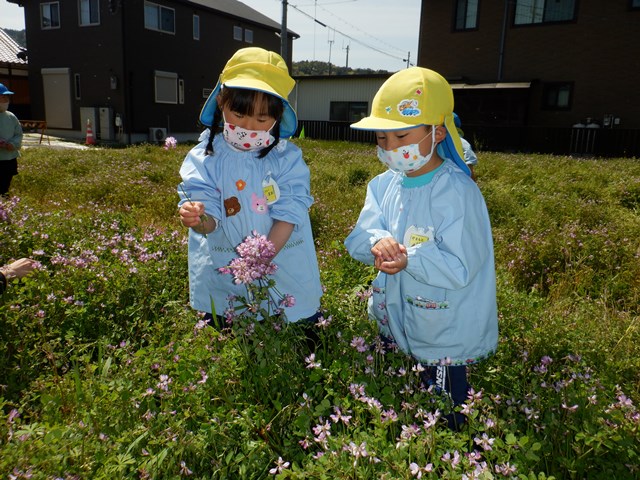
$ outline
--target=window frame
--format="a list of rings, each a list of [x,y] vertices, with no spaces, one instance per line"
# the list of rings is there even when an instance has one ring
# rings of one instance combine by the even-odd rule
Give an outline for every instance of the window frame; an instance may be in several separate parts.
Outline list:
[[[233,25],[233,39],[237,41],[242,41],[243,39],[243,28],[240,26],[235,25],[234,27]]]
[[[574,83],[567,81],[557,81],[555,82],[546,82],[542,83],[541,109],[545,111],[571,111],[574,93]],[[560,105],[559,98],[565,90],[567,93],[566,105],[564,102]],[[548,101],[549,97],[552,93],[555,97],[555,101],[551,102]]]
[[[88,26],[95,26],[100,25],[101,18],[100,17],[100,0],[78,0],[78,18],[79,26],[83,27]],[[83,23],[83,4],[89,5],[89,20],[87,23]],[[92,23],[91,18],[95,12],[97,20]],[[95,10],[94,12],[93,6],[95,6]]]
[[[329,107],[329,121],[336,122],[354,122],[366,117],[369,110],[369,101],[341,100],[331,100]],[[344,108],[346,106],[346,118],[336,118],[338,112],[334,111],[339,107]],[[358,112],[363,113],[363,116],[356,116]]]
[[[193,35],[193,39],[199,41],[200,39],[200,16],[196,14],[193,15],[192,25]]]
[[[178,105],[179,97],[178,85],[179,77],[177,73],[157,70],[154,70],[153,84],[154,86],[154,102],[160,104],[169,104]],[[172,85],[173,89],[171,97],[162,98],[161,96],[165,93],[169,93]]]
[[[40,3],[40,25],[42,30],[48,30],[57,29],[61,28],[60,7],[60,1],[52,1],[50,2],[44,2]],[[44,22],[45,18],[44,11],[44,6],[49,7],[50,22],[51,20],[52,24],[47,27]],[[53,17],[51,7],[55,6],[57,17],[57,24],[53,25]]]
[[[143,4],[144,14],[144,27],[149,30],[176,35],[176,18],[175,9],[158,4],[145,0]],[[172,16],[172,30],[167,30],[163,28],[163,12],[171,12]],[[156,16],[154,20],[156,20],[156,25],[151,25],[150,18],[148,18],[147,13],[151,8],[155,8],[156,12]]]
[[[515,27],[522,27],[540,25],[544,25],[570,23],[576,22],[577,16],[578,0],[558,0],[561,2],[572,2],[572,12],[570,18],[544,20],[551,10],[547,8],[549,0],[515,0],[513,11],[512,25]],[[531,6],[531,18],[527,21],[523,20],[518,22],[518,19],[523,17],[522,13],[518,13],[519,7],[526,8]],[[532,5],[523,5],[524,1],[530,2]],[[539,6],[540,2],[543,6]]]
[[[456,0],[454,8],[453,31],[460,32],[478,30],[480,2],[480,0]],[[475,9],[473,16],[474,26],[468,26],[469,9],[470,3],[474,3]],[[459,14],[461,6],[464,10],[464,14],[462,16]]]

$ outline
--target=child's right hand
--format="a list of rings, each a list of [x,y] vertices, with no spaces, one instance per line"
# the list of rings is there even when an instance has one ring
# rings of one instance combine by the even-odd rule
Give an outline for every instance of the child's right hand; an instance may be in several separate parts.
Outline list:
[[[179,209],[179,213],[182,224],[186,227],[194,228],[200,226],[202,223],[202,219],[205,214],[205,208],[203,202],[185,202]]]
[[[379,270],[389,274],[394,274],[406,268],[408,259],[407,258],[407,251],[405,246],[399,243],[392,237],[387,237],[378,241],[371,249],[372,254],[374,255],[374,266]]]

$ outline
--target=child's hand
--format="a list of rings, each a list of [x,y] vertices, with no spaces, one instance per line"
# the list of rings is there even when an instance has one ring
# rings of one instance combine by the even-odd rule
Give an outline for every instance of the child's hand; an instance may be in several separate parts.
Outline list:
[[[179,213],[182,224],[186,227],[192,228],[197,227],[202,224],[202,218],[205,214],[205,208],[203,202],[186,202],[179,208]]]
[[[398,242],[392,237],[386,237],[377,242],[372,248],[371,251],[374,256],[374,266],[379,270],[388,274],[394,274],[406,268],[408,261],[406,247]]]
[[[36,263],[32,259],[26,258],[22,258],[17,260],[12,263],[5,266],[0,269],[4,275],[7,280],[11,280],[15,278],[22,278],[30,273],[36,267]]]

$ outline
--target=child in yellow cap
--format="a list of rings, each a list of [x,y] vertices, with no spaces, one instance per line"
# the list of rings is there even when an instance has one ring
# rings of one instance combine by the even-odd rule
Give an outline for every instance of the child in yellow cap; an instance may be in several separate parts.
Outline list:
[[[450,396],[455,406],[464,403],[469,388],[466,367],[491,355],[496,349],[498,332],[494,256],[490,221],[484,200],[463,159],[460,140],[454,122],[452,89],[444,78],[435,71],[414,66],[392,75],[380,88],[373,100],[371,115],[352,125],[353,129],[374,130],[377,141],[377,156],[389,169],[369,182],[365,203],[355,226],[344,242],[352,258],[376,267],[379,272],[373,283],[368,309],[370,317],[377,321],[380,333],[387,344],[392,342],[427,368],[421,375],[425,383]],[[459,428],[466,420],[461,413],[446,416],[451,428]]]
[[[180,170],[182,182],[178,189],[180,195],[179,212],[183,225],[190,228],[189,249],[190,298],[192,307],[219,321],[230,312],[230,297],[247,296],[246,285],[235,283],[232,277],[218,271],[239,256],[236,249],[246,238],[255,234],[267,236],[275,248],[274,262],[278,267],[272,277],[276,283],[277,292],[271,291],[273,304],[281,308],[283,316],[290,322],[314,318],[318,311],[322,291],[308,211],[314,200],[310,193],[310,173],[299,148],[285,140],[296,132],[297,117],[287,98],[295,83],[289,74],[285,61],[275,52],[253,47],[238,50],[226,64],[213,91],[201,111],[200,120],[208,128],[202,133],[199,143],[187,155]],[[285,302],[280,295],[287,295]]]

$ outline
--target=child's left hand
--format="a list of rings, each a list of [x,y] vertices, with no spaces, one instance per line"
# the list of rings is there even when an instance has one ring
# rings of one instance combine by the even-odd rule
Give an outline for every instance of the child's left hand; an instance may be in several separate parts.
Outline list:
[[[374,266],[379,270],[388,274],[394,274],[406,268],[408,260],[406,247],[398,242],[392,237],[386,237],[377,242],[372,248],[371,251],[374,256]]]

